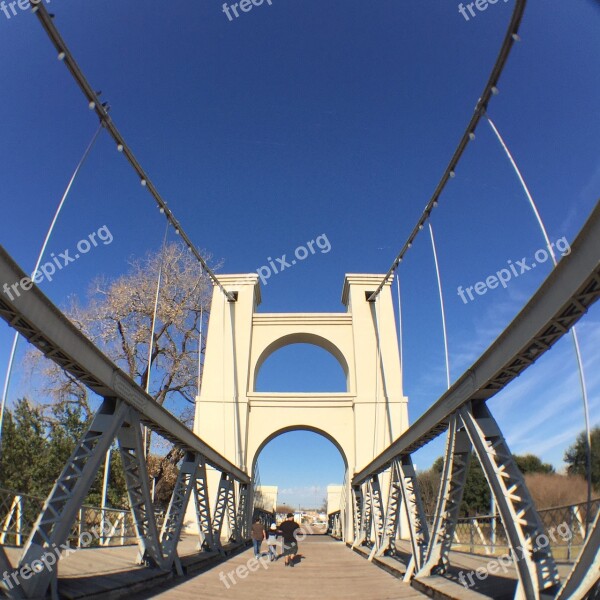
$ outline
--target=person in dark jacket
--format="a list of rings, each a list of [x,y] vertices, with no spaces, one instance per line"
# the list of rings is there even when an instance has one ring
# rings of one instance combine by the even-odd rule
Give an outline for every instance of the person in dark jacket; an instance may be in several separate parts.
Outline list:
[[[285,560],[285,566],[289,566],[293,567],[296,556],[298,552],[298,544],[296,538],[296,531],[301,528],[298,523],[294,521],[294,517],[293,513],[287,513],[287,519],[278,527],[283,537],[283,545]]]

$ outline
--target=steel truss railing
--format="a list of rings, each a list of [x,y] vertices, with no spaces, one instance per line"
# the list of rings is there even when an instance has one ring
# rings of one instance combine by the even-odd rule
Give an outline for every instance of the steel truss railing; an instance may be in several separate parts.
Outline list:
[[[592,501],[589,508],[591,514],[587,514],[588,506],[586,502],[539,510],[538,514],[542,521],[544,528],[549,534],[549,543],[556,560],[573,561],[585,544],[586,536],[585,531],[586,523],[593,523],[600,509],[600,497]],[[481,515],[475,517],[461,518],[457,520],[452,543],[452,549],[478,554],[497,555],[505,553],[509,545],[508,540],[503,527],[501,518],[497,515]],[[432,519],[427,520],[432,528]]]
[[[600,570],[600,528],[598,515],[570,575],[562,587],[546,532],[544,512],[537,512],[523,477],[519,470],[498,424],[485,402],[505,387],[562,338],[600,296],[600,204],[597,205],[572,245],[572,253],[563,258],[513,321],[472,367],[404,433],[352,479],[354,514],[354,545],[372,545],[371,556],[393,552],[400,519],[399,506],[403,504],[409,531],[402,532],[411,542],[411,556],[405,579],[443,573],[448,569],[450,548],[457,535],[458,517],[470,460],[473,455],[480,463],[498,508],[498,515],[519,578],[515,598],[537,599],[547,597],[579,599],[589,597],[598,582]],[[414,452],[446,431],[447,439],[440,488],[433,519],[426,518],[411,458]],[[390,483],[385,507],[381,499],[381,484],[384,473]]]
[[[43,597],[49,589],[55,597],[57,593],[57,567],[41,561],[47,554],[68,543],[88,492],[113,441],[117,439],[123,464],[140,561],[158,569],[182,571],[176,551],[188,502],[193,496],[202,548],[212,551],[223,551],[220,538],[226,514],[232,541],[241,542],[248,536],[248,506],[247,497],[250,481],[247,475],[196,436],[117,367],[77,329],[67,319],[35,286],[17,295],[0,294],[0,316],[48,357],[104,399],[87,430],[80,440],[45,502],[29,534],[17,566],[12,566],[0,544],[0,572],[20,570],[27,566],[32,575],[10,590],[3,582],[5,593],[11,597]],[[173,496],[160,530],[154,511],[142,441],[142,424],[150,428],[184,451]],[[4,249],[0,247],[0,286],[29,280]],[[210,511],[206,473],[207,463],[222,473],[214,514]]]
[[[327,534],[345,542],[346,540],[348,512],[347,502],[348,496],[348,469],[346,469],[341,490],[339,509],[327,514]]]
[[[83,505],[78,512],[77,517],[72,527],[68,542],[72,548],[109,546],[121,546],[137,544],[137,537],[131,511],[127,509],[105,508]],[[41,497],[24,494],[0,488],[0,545],[16,547],[22,547],[32,530],[38,515],[42,509],[45,499]],[[164,511],[155,511],[155,518],[158,525],[162,527],[165,516]],[[91,541],[86,537],[90,531],[95,535]]]

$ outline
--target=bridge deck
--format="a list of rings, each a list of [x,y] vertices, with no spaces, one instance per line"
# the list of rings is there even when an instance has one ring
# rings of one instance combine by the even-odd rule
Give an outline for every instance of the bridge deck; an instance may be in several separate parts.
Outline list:
[[[254,600],[263,597],[275,600],[343,600],[355,598],[368,598],[372,600],[421,599],[426,596],[385,571],[374,566],[355,553],[348,550],[345,545],[326,536],[309,536],[300,544],[298,562],[294,568],[284,566],[283,558],[273,563],[265,562],[266,568],[259,565],[255,572],[250,572],[242,579],[235,574],[237,568],[245,567],[254,556],[251,548],[201,574],[175,585],[159,587],[129,599],[140,600],[148,598],[187,600],[197,600],[212,598],[219,598],[235,600]],[[234,578],[235,584],[227,576],[228,572]]]
[[[325,535],[309,535],[300,546],[300,562],[293,568],[285,568],[282,560],[262,566],[240,578],[235,572],[238,567],[245,566],[252,557],[252,549],[247,549],[223,561],[216,554],[196,553],[196,537],[184,536],[179,545],[181,561],[188,576],[175,580],[171,574],[135,565],[137,546],[79,550],[59,562],[59,594],[63,600],[113,600],[126,597],[130,600],[138,600],[157,597],[163,599],[175,598],[200,600],[207,598],[253,599],[264,594],[273,599],[334,599],[366,597],[375,600],[398,598],[426,598],[418,589],[424,590],[431,597],[467,600],[513,598],[516,585],[515,566],[509,566],[506,573],[491,575],[483,582],[474,577],[474,585],[468,590],[457,581],[459,572],[472,573],[478,568],[484,567],[492,557],[451,551],[451,567],[446,577],[427,577],[411,587],[400,580],[408,561],[409,543],[397,541],[398,556],[393,557],[381,556],[372,564],[366,560],[368,548],[360,547],[354,552],[343,543]],[[559,564],[559,572],[563,581],[571,565]],[[6,548],[15,565],[19,553],[16,549]],[[235,582],[226,576],[229,572]]]

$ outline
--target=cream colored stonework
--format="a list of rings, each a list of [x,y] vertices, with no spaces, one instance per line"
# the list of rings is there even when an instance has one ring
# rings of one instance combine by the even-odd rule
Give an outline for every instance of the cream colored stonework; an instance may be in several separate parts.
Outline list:
[[[374,303],[366,301],[366,293],[374,291],[382,279],[383,275],[363,274],[346,274],[341,299],[347,311],[338,313],[264,313],[256,312],[262,298],[257,274],[220,275],[220,280],[226,290],[237,293],[237,302],[229,302],[219,289],[214,287],[201,391],[196,403],[194,432],[216,450],[243,469],[252,473],[261,450],[270,440],[287,431],[308,430],[322,434],[338,448],[349,471],[348,482],[354,473],[368,463],[408,427],[407,398],[403,395],[402,382],[390,280]],[[260,393],[254,390],[259,371],[267,358],[282,347],[295,343],[310,343],[325,349],[337,359],[346,375],[346,391],[342,393]],[[209,474],[211,501],[215,498],[217,474]],[[194,522],[194,514],[188,511],[188,523]]]

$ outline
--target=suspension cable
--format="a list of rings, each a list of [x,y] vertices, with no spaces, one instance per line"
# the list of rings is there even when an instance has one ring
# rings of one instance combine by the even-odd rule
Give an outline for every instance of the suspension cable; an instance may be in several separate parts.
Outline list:
[[[441,312],[443,335],[445,355],[447,389],[450,389],[450,375],[449,358],[448,345],[447,332],[444,301],[437,252],[433,230],[431,222],[428,222],[432,248],[435,265],[437,280]]]
[[[58,59],[64,63],[86,98],[90,109],[95,111],[100,120],[117,145],[117,150],[123,153],[139,177],[141,185],[147,188],[155,200],[160,210],[181,237],[189,249],[200,263],[215,285],[220,289],[230,302],[236,302],[235,295],[225,289],[187,234],[136,158],[131,149],[127,144],[108,113],[108,104],[99,100],[100,92],[96,92],[89,83],[53,22],[53,18],[42,3],[33,5],[32,9],[58,52]]]
[[[527,0],[517,0],[504,40],[488,81],[475,107],[474,112],[458,145],[442,177],[413,230],[378,287],[368,299],[371,303],[377,297],[412,245],[417,235],[429,218],[433,209],[437,207],[439,199],[449,180],[455,177],[455,170],[463,155],[469,142],[475,140],[475,131],[481,119],[484,115],[491,97],[498,94],[497,84],[506,65],[511,50],[514,43],[520,40],[518,32]]]
[[[591,515],[592,477],[591,478],[592,460],[591,429],[590,424],[588,394],[583,363],[578,338],[576,326],[574,324],[570,331],[574,347],[575,356],[577,364],[583,404],[585,432],[586,438],[586,469],[587,491],[587,508],[585,528],[586,539],[589,532]],[[514,158],[507,145],[491,117],[486,114],[486,118],[489,125],[505,153],[515,173],[528,200],[546,244],[551,259],[555,268],[559,264],[552,245],[546,227],[527,184]]]
[[[404,366],[403,353],[403,334],[402,311],[401,293],[400,282],[400,278],[398,273],[396,276],[397,289],[398,303],[398,328],[399,350],[400,365],[401,373],[400,371],[401,381],[401,389],[404,390],[403,381]]]
[[[158,274],[157,279],[154,304],[151,325],[150,335],[148,345],[148,358],[146,379],[145,386],[145,390],[149,395],[150,384],[152,369],[152,356],[154,349],[154,340],[157,316],[158,314],[161,287],[164,265],[169,227],[169,223],[167,221],[165,228]],[[147,458],[149,454],[149,428],[143,424],[143,446],[144,456]]]
[[[31,277],[33,279],[41,264],[48,244],[51,237],[60,214],[78,174],[83,166],[96,142],[102,129],[102,124],[100,124],[91,139],[75,169],[61,198],[54,215],[41,248],[34,268]],[[12,374],[17,347],[20,336],[18,332],[15,332],[9,356],[0,405],[0,456],[2,453],[2,432],[4,415]]]

